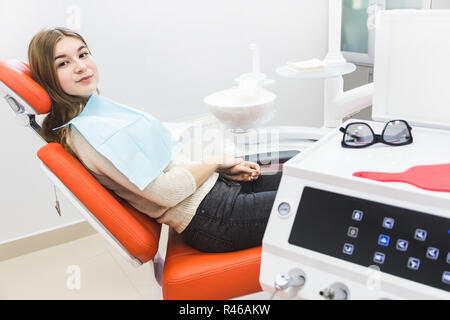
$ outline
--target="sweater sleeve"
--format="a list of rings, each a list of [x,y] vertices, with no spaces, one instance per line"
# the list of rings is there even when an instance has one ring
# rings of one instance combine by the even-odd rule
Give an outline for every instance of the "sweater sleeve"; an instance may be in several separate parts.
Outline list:
[[[124,175],[105,157],[92,147],[82,135],[71,125],[70,136],[68,141],[73,150],[84,164],[86,166],[96,174],[105,175],[115,182],[134,193],[163,207],[173,207],[191,195],[196,191],[197,187],[195,179],[187,168],[180,166],[174,166],[173,163],[169,164],[159,176],[151,182],[142,190],[135,185]]]

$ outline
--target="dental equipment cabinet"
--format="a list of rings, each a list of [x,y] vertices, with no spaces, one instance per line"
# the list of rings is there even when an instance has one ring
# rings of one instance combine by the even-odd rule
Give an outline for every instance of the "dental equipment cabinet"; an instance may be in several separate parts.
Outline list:
[[[336,128],[307,150],[285,163],[282,178],[263,241],[260,282],[267,294],[282,298],[303,299],[450,299],[450,193],[424,190],[402,182],[379,182],[352,176],[357,171],[401,172],[415,165],[450,163],[450,93],[446,86],[450,64],[447,58],[450,54],[450,44],[445,40],[450,31],[450,10],[400,10],[378,12],[376,18],[376,38],[372,121],[365,121],[379,134],[388,120],[405,119],[412,126],[413,144],[396,147],[378,144],[362,149],[341,148],[342,133]],[[344,125],[358,120],[350,119]]]

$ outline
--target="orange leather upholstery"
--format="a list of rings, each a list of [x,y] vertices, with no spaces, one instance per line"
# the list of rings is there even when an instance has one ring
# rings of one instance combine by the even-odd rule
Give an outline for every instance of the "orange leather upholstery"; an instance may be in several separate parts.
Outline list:
[[[149,217],[141,213],[126,202],[105,189],[84,167],[78,160],[71,155],[58,143],[50,143],[42,147],[38,152],[38,156],[43,162],[84,205],[114,236],[129,252],[132,255],[143,263],[153,259],[158,250],[161,225]]]
[[[17,94],[31,106],[35,110],[37,114],[44,114],[49,112],[51,108],[51,101],[45,90],[31,78],[30,69],[28,64],[19,60],[8,60],[4,61],[0,61],[0,80]]]
[[[259,280],[261,256],[262,246],[239,251],[227,253],[204,253],[194,249],[185,244],[181,236],[172,230],[170,231],[162,282],[163,298],[172,300],[193,299],[212,299],[216,300],[227,299],[238,297],[261,291]]]

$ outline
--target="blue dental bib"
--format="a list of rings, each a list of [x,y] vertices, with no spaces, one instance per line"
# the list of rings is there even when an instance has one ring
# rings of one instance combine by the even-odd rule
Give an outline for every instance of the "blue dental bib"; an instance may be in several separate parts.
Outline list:
[[[117,103],[104,97],[93,93],[81,113],[66,124],[53,130],[68,126],[72,124],[95,149],[106,158],[137,187],[142,190],[159,175],[181,149],[181,144],[175,140],[170,131],[158,120],[149,114]]]

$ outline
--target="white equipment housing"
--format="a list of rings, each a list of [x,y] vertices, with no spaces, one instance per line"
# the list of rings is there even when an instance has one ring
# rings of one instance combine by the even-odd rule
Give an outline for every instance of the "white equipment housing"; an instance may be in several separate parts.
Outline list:
[[[271,295],[278,288],[277,296],[283,298],[314,299],[450,299],[450,193],[429,191],[405,183],[395,182],[380,182],[351,176],[358,171],[401,172],[418,165],[450,163],[450,91],[447,87],[450,70],[450,44],[447,40],[450,29],[450,10],[394,10],[378,12],[376,19],[376,39],[373,107],[373,121],[367,122],[378,135],[388,120],[405,119],[412,127],[413,144],[395,147],[379,143],[363,149],[341,148],[342,133],[336,128],[308,149],[284,164],[284,172],[264,237],[260,277],[261,287]],[[285,274],[305,278],[301,286],[275,286],[277,279],[285,279]],[[399,239],[408,241],[408,248],[404,252],[396,246]],[[393,218],[393,229],[387,229],[383,224],[385,218]],[[417,230],[427,231],[425,240],[415,237]],[[438,256],[430,257],[426,254],[430,248],[438,249]],[[376,253],[383,253],[384,262],[374,260]],[[378,243],[381,236],[388,236],[387,245]],[[349,243],[352,249],[345,254],[344,249]],[[357,227],[357,234],[349,232]],[[345,124],[360,120],[350,119]],[[359,214],[361,221],[355,219]]]

